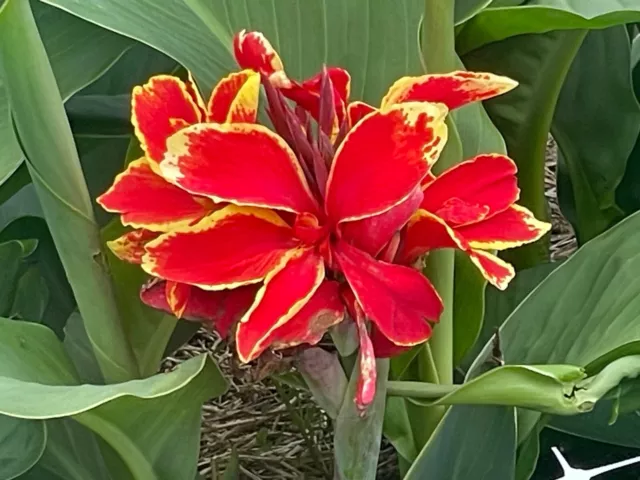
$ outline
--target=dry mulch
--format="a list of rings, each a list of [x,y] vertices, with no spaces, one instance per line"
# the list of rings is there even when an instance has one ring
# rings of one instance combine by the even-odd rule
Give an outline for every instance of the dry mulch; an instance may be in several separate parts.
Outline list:
[[[166,361],[167,368],[203,352],[211,353],[229,379],[230,387],[226,395],[204,404],[199,472],[208,480],[220,479],[234,449],[237,453],[242,478],[255,480],[322,479],[332,478],[332,427],[328,417],[313,401],[307,393],[270,380],[255,381],[247,367],[238,367],[232,359],[232,355],[216,334],[202,329],[191,341]],[[546,178],[546,192],[551,210],[552,222],[551,255],[554,260],[566,257],[576,249],[576,240],[570,225],[563,217],[557,204],[555,178],[556,155],[554,143],[550,141],[547,153]],[[390,480],[397,477],[395,452],[390,445],[384,444],[381,452],[378,478]]]

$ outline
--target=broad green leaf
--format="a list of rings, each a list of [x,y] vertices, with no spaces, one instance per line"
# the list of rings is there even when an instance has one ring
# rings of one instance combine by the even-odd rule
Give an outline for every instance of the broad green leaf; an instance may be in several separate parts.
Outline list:
[[[93,217],[92,205],[83,176],[76,149],[55,79],[37,29],[29,4],[26,0],[7,0],[0,12],[0,57],[2,61],[3,79],[10,98],[16,128],[38,196],[66,273],[73,290],[89,336],[94,346],[107,381],[121,381],[137,377],[139,373],[132,350],[125,335],[114,297],[111,280],[101,260],[101,249],[98,227]]]
[[[606,443],[630,447],[640,448],[640,438],[637,433],[640,428],[640,416],[635,412],[620,415],[615,423],[611,425],[613,401],[600,401],[592,412],[578,417],[552,417],[548,426],[554,429],[575,435]]]
[[[10,316],[16,292],[18,279],[21,272],[21,268],[25,254],[25,247],[23,243],[17,240],[13,240],[5,243],[0,243],[0,315]]]
[[[491,4],[492,0],[455,0],[455,20],[456,24],[463,23],[486,7]]]
[[[495,98],[485,103],[485,108],[505,139],[509,156],[514,159],[518,167],[518,177],[521,194],[519,203],[531,210],[538,219],[548,219],[548,209],[545,195],[544,168],[546,145],[555,105],[567,72],[580,45],[585,33],[579,30],[536,35],[520,36],[489,45],[463,57],[464,64],[471,70],[487,71],[508,76],[518,81],[520,86],[507,94]],[[548,259],[548,236],[533,244],[507,251],[502,255],[519,269],[529,268]]]
[[[405,399],[397,397],[387,397],[385,407],[383,427],[383,434],[393,446],[398,454],[403,458],[409,462],[413,462],[417,455],[416,446],[410,419],[407,408]]]
[[[636,214],[629,217],[585,245],[546,278],[512,313],[500,329],[502,351],[507,363],[537,364],[548,363],[565,363],[584,366],[591,371],[619,357],[639,353],[640,325],[637,321],[640,311],[640,278],[635,273],[640,266],[640,252],[637,247],[640,240],[640,215]],[[489,343],[478,357],[477,364],[492,347]]]
[[[16,290],[10,315],[13,318],[17,318],[29,321],[41,322],[49,303],[50,299],[49,289],[45,280],[37,266],[31,266],[21,275],[16,286]]]
[[[111,477],[96,436],[89,430],[70,418],[46,420],[47,434],[47,445],[37,467],[46,471],[47,479],[53,474],[66,480],[114,480],[118,477]]]
[[[74,369],[53,332],[41,325],[4,319],[0,319],[0,331],[4,340],[0,347],[0,412],[16,418],[47,419],[70,416],[96,433],[120,456],[135,478],[191,480],[195,475],[199,440],[200,408],[203,401],[226,391],[226,382],[208,356],[204,355],[188,360],[170,372],[156,375],[147,379],[107,385],[80,384]]]
[[[515,480],[528,480],[534,472],[540,451],[540,441],[539,437],[540,433],[544,427],[542,421],[536,421],[532,431],[530,431],[528,436],[524,440],[518,447],[516,463],[515,476]],[[518,422],[518,428],[521,426]]]
[[[140,371],[143,376],[151,375],[157,372],[162,358],[177,323],[177,319],[173,316],[147,306],[140,301],[139,292],[144,282],[148,280],[148,275],[137,265],[129,264],[120,260],[108,250],[105,255],[111,274],[115,280],[114,287],[117,301],[123,316],[126,320],[124,327],[128,338],[131,343]],[[122,235],[125,231],[118,219],[114,219],[108,226],[103,229],[103,237],[104,241],[114,239]]]
[[[454,480],[514,480],[516,442],[516,429],[514,407],[468,406],[459,405],[450,408],[429,441],[422,450],[405,477],[406,480],[419,480],[428,478]]]
[[[473,347],[468,353],[462,363],[466,371],[485,345],[494,336],[495,332],[524,299],[529,295],[534,288],[562,263],[556,262],[540,265],[518,272],[505,291],[501,291],[492,286],[488,287],[485,293],[485,308],[484,322],[479,336]]]
[[[389,360],[380,358],[376,362],[377,372],[376,397],[363,416],[358,412],[354,400],[358,376],[359,375],[357,367],[353,369],[347,390],[335,426],[334,440],[335,460],[335,477],[340,480],[357,479],[373,479],[376,475],[385,407],[387,377],[389,372]]]
[[[40,421],[18,419],[6,416],[0,414],[0,477],[4,480],[11,480],[21,475],[31,468],[42,456],[47,438],[44,422]]]
[[[0,242],[12,239],[28,239],[32,238],[38,240],[38,247],[29,260],[35,262],[38,269],[46,283],[49,294],[49,301],[42,317],[42,322],[54,330],[58,336],[62,339],[64,326],[69,316],[75,307],[75,301],[64,271],[45,221],[41,218],[31,217],[22,217],[13,221],[0,232]]]
[[[569,174],[572,191],[565,191],[563,182],[558,182],[560,204],[566,217],[570,220],[580,243],[584,243],[602,232],[623,215],[615,200],[616,190],[625,172],[627,161],[640,133],[640,107],[634,94],[630,73],[630,42],[624,25],[607,29],[589,32],[580,48],[568,73],[557,103],[551,131],[558,145],[560,167],[559,172]],[[573,204],[570,209],[564,208],[568,201]]]
[[[65,323],[63,344],[66,352],[77,370],[80,380],[86,383],[97,384],[104,384],[105,382],[90,341],[85,330],[81,315],[77,312],[73,312]]]
[[[456,251],[455,256],[454,285],[454,307],[453,358],[454,366],[458,365],[469,350],[476,342],[482,330],[485,311],[485,291],[487,283],[483,276],[465,253]]]
[[[31,2],[36,20],[57,81],[61,96],[66,99],[97,78],[131,46],[131,40],[90,24],[38,1]],[[11,123],[6,88],[0,75],[0,185],[19,167],[22,160],[22,154],[16,140]]]
[[[111,30],[132,37],[157,49],[172,57],[194,73],[204,90],[210,90],[216,81],[237,68],[231,54],[231,35],[244,28],[263,31],[278,50],[290,75],[299,79],[317,72],[324,63],[346,67],[352,75],[352,97],[376,104],[393,81],[402,75],[421,73],[418,49],[418,23],[424,7],[423,0],[407,0],[400,9],[395,3],[384,0],[328,0],[321,2],[286,0],[267,2],[260,0],[218,0],[211,2],[200,0],[181,0],[161,3],[151,0],[138,0],[133,4],[128,0],[45,0],[49,3]]]
[[[465,53],[489,43],[499,41],[509,37],[526,34],[543,33],[557,30],[580,29],[599,29],[622,24],[640,21],[640,6],[636,0],[532,0],[523,5],[492,8],[485,9],[467,22],[457,38],[459,51]]]

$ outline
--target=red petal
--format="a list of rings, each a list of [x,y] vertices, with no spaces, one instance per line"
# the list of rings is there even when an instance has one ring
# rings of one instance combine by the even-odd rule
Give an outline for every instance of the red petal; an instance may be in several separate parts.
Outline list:
[[[367,116],[348,133],[336,153],[327,185],[326,212],[334,223],[364,218],[382,213],[406,200],[420,183],[438,157],[446,141],[447,130],[444,121],[446,109],[439,105],[424,103],[408,103],[392,107],[385,111],[375,112]]]
[[[516,176],[517,167],[513,161],[507,156],[495,154],[483,154],[461,163],[445,171],[424,188],[424,199],[420,207],[435,214],[447,222],[451,226],[462,225],[479,221],[507,208],[518,199],[519,193]]]
[[[305,110],[309,112],[314,119],[319,120],[320,99],[322,83],[322,72],[306,80],[301,84],[293,82],[290,87],[282,89],[283,95],[297,103]],[[335,67],[328,67],[327,72],[333,86],[334,100],[334,104],[336,115],[336,126],[338,129],[346,115],[346,103],[348,99],[350,91],[350,75],[346,70]]]
[[[347,110],[348,114],[350,128],[351,127],[355,126],[362,118],[378,109],[364,102],[359,101],[355,101],[350,103]]]
[[[339,287],[337,282],[325,280],[302,309],[285,324],[273,332],[270,339],[272,349],[278,349],[289,348],[303,343],[314,345],[320,341],[329,327],[341,322],[344,318],[344,308],[339,293]]]
[[[466,252],[487,280],[499,289],[505,288],[514,275],[514,271],[511,265],[488,253],[471,248],[465,238],[455,230],[451,228],[440,218],[424,210],[419,210],[407,227],[402,249],[397,258],[404,263],[412,263],[420,256],[429,251],[440,248],[455,248]]]
[[[236,333],[236,345],[239,358],[243,362],[250,362],[259,356],[265,349],[269,347],[272,340],[272,334],[278,329],[283,329],[310,299],[323,281],[325,272],[323,259],[317,255],[313,249],[301,249],[292,252],[275,268],[266,276],[264,286],[258,291],[254,303],[241,320]]]
[[[374,325],[371,330],[371,342],[372,342],[376,358],[390,358],[398,355],[410,349],[412,347],[400,346],[396,345],[384,336],[378,328]]]
[[[468,252],[472,261],[479,269],[483,275],[492,285],[501,290],[505,290],[510,282],[515,276],[515,272],[513,268],[510,264],[491,254],[480,250],[472,250]]]
[[[373,345],[367,331],[362,310],[357,303],[355,307],[356,312],[355,319],[357,327],[360,349],[359,347],[358,379],[356,389],[356,394],[354,400],[357,408],[362,414],[375,398],[376,388],[377,372]]]
[[[377,257],[380,252],[387,243],[391,240],[392,236],[402,228],[417,210],[422,200],[423,195],[421,190],[418,186],[411,195],[400,204],[381,214],[355,221],[342,223],[340,230],[344,239],[351,244],[375,257]]]
[[[144,246],[150,241],[158,237],[158,233],[143,229],[138,229],[127,233],[114,240],[106,242],[109,248],[118,259],[135,264],[140,264],[142,261],[142,257],[146,252]]]
[[[454,248],[466,251],[470,249],[465,240],[452,229],[441,219],[435,215],[425,210],[419,210],[412,218],[407,226],[400,251],[398,253],[398,260],[402,263],[411,264],[421,256],[430,251],[441,248]]]
[[[279,217],[271,211],[254,208],[244,208],[230,205],[205,218],[193,227],[181,229],[164,234],[146,246],[147,253],[143,258],[143,269],[154,276],[169,280],[196,285],[206,289],[217,290],[236,287],[261,281],[272,269],[276,267],[287,252],[297,246],[297,241],[293,238],[291,228]]]
[[[171,184],[153,171],[148,160],[144,158],[131,162],[125,171],[117,176],[109,190],[99,197],[97,201],[105,210],[122,214],[122,224],[145,228],[154,231],[167,231],[174,228],[191,224],[208,214],[217,208],[211,200],[202,197],[198,198]]]
[[[192,193],[209,197],[218,202],[226,201],[240,205],[261,206],[295,212],[317,212],[318,208],[306,182],[303,171],[294,154],[283,139],[263,126],[255,124],[200,124],[184,129],[170,138],[168,145],[169,151],[160,166],[165,177],[182,188]]]
[[[169,136],[185,126],[197,123],[202,120],[199,108],[192,98],[189,88],[178,78],[166,75],[153,76],[145,85],[134,87],[132,95],[132,120],[137,138],[148,158],[156,162],[161,161],[166,149],[166,141]]]
[[[205,118],[206,114],[206,106],[195,81],[190,71],[188,71],[188,80],[185,85],[186,85],[187,91],[191,97],[193,101],[197,106],[200,113],[200,118]]]
[[[366,316],[375,323],[384,335],[397,345],[408,346],[422,343],[430,337],[432,329],[427,320],[438,321],[443,308],[442,302],[430,282],[420,272],[408,267],[377,261],[365,253],[343,242],[339,242],[333,249],[333,253]]]
[[[181,318],[183,315],[190,297],[191,290],[195,287],[182,283],[167,281],[165,284],[165,294],[168,306],[170,310],[177,318]]]
[[[424,102],[436,102],[445,104],[451,110],[472,102],[485,100],[505,93],[516,87],[518,83],[512,79],[487,73],[475,72],[458,71],[445,74],[425,75],[417,77],[404,77],[396,81],[391,87],[382,102],[382,108],[398,103],[415,101]]]
[[[464,237],[471,247],[490,250],[501,250],[516,247],[537,240],[550,230],[551,225],[536,219],[530,211],[520,205],[512,205],[507,209],[485,220],[469,225],[456,228],[457,232]]]
[[[260,88],[260,74],[251,70],[244,70],[244,71],[231,74],[219,82],[214,89],[210,98],[207,108],[207,118],[209,122],[220,123],[253,123],[256,121]]]
[[[288,87],[290,82],[285,73],[282,62],[276,51],[262,33],[254,31],[247,32],[246,30],[242,30],[234,36],[233,43],[234,51],[234,55],[239,66],[244,69],[250,69],[260,73],[268,77],[272,84],[277,88]]]
[[[254,284],[231,290],[208,291],[195,287],[191,287],[188,300],[182,316],[187,320],[203,322],[212,325],[222,338],[226,338],[231,328],[249,308],[254,299],[257,288]],[[172,313],[165,292],[167,282],[155,279],[142,287],[140,294],[141,301],[151,307],[170,313]]]

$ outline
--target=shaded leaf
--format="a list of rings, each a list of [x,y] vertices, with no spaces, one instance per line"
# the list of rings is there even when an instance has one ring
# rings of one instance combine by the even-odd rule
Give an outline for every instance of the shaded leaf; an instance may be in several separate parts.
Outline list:
[[[44,422],[38,421],[18,419],[0,415],[0,477],[4,480],[11,480],[26,472],[39,460],[43,453],[47,437]]]
[[[630,42],[624,25],[603,30],[589,32],[579,50],[567,75],[557,103],[551,131],[558,145],[559,174],[569,174],[572,192],[563,188],[568,182],[558,182],[558,196],[563,213],[572,224],[580,243],[584,243],[602,232],[624,215],[615,200],[616,190],[625,172],[627,161],[640,132],[640,107],[634,95],[630,74]],[[565,207],[568,201],[572,203],[570,208]]]

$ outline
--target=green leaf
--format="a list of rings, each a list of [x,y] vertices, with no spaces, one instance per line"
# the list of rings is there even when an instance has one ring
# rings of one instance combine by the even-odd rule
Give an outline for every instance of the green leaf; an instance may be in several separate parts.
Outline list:
[[[344,372],[337,355],[326,351],[320,348],[309,348],[300,353],[298,357],[296,367],[304,379],[317,404],[333,419],[337,418],[347,390],[348,380]]]
[[[6,416],[0,414],[0,477],[4,480],[10,480],[19,476],[31,468],[42,456],[47,438],[44,422],[38,421],[18,419]]]
[[[43,454],[37,466],[47,472],[47,478],[53,474],[66,480],[110,480],[111,478],[97,438],[92,432],[75,421],[69,418],[46,420],[47,434],[47,444]]]
[[[16,418],[47,419],[70,416],[99,435],[119,455],[136,478],[151,479],[191,479],[195,476],[199,441],[200,407],[204,400],[222,394],[226,389],[226,382],[208,356],[204,355],[188,360],[169,373],[159,374],[146,379],[108,385],[80,385],[72,365],[52,331],[38,324],[0,319],[3,342],[0,346],[0,412]]]
[[[226,468],[222,477],[222,480],[237,480],[240,478],[239,459],[238,453],[234,446],[232,450],[230,458]]]
[[[575,30],[536,35],[520,36],[489,45],[463,57],[464,64],[472,70],[487,71],[508,76],[518,81],[521,86],[506,94],[484,103],[489,115],[504,137],[509,155],[514,159],[518,167],[518,177],[521,194],[519,203],[530,209],[536,217],[543,220],[548,218],[548,209],[545,196],[544,171],[546,144],[556,102],[566,74],[586,32]],[[548,236],[535,243],[505,252],[502,256],[515,265],[517,269],[529,268],[548,259]]]
[[[492,3],[492,0],[455,0],[455,20],[456,24],[464,23],[466,21],[471,18],[487,6]]]
[[[53,73],[27,0],[7,0],[0,14],[0,49],[5,85],[9,94],[16,128],[39,199],[84,321],[87,332],[97,353],[99,362],[108,381],[119,381],[137,377],[139,373],[132,350],[124,334],[114,297],[110,278],[101,261],[99,232],[93,216],[92,205]]]
[[[640,5],[634,0],[532,0],[521,6],[509,6],[485,9],[467,22],[457,38],[459,52],[465,53],[489,43],[499,41],[509,37],[526,34],[550,32],[556,30],[581,29],[598,29],[628,23],[640,21]]]
[[[563,187],[566,183],[558,182],[558,195],[563,212],[571,222],[581,244],[601,233],[623,215],[615,200],[616,190],[624,175],[628,159],[640,132],[640,107],[634,94],[630,73],[630,44],[626,28],[620,26],[588,33],[573,62],[559,96],[551,130],[559,150],[560,173],[569,174],[572,191],[565,191]],[[572,203],[571,208],[566,208],[567,201]]]
[[[130,40],[90,24],[38,1],[31,2],[35,17],[59,87],[61,96],[66,99],[101,75],[131,44]],[[22,154],[16,141],[11,122],[6,87],[2,85],[3,80],[0,76],[0,185],[19,167],[22,160]]]
[[[454,367],[459,364],[467,352],[476,342],[482,330],[485,310],[485,291],[487,283],[483,276],[465,253],[456,251],[455,256],[454,283],[454,298],[453,302],[454,310],[453,355]]]
[[[62,339],[64,326],[69,316],[75,307],[75,301],[65,273],[45,221],[41,218],[31,217],[22,217],[13,221],[0,232],[0,242],[12,239],[37,239],[38,247],[29,260],[34,262],[45,280],[49,294],[49,301],[43,315],[42,322],[54,330],[58,336]]]
[[[101,370],[87,334],[81,317],[78,312],[73,312],[66,322],[64,329],[64,338],[63,342],[64,348],[77,370],[79,378],[84,382],[98,385],[105,383]]]
[[[375,479],[380,448],[382,430],[385,407],[386,386],[389,369],[389,360],[379,358],[376,362],[377,373],[376,394],[374,401],[367,409],[366,413],[362,417],[356,406],[354,400],[357,382],[359,374],[357,367],[353,369],[347,390],[335,426],[334,442],[335,456],[335,476],[339,479],[360,479],[364,480]]]
[[[410,463],[414,461],[417,455],[415,439],[413,433],[405,399],[397,397],[387,397],[384,414],[383,433],[401,457]]]
[[[640,353],[640,324],[636,321],[640,311],[640,278],[636,273],[640,267],[640,253],[637,247],[640,241],[640,214],[634,214],[583,246],[571,257],[547,277],[513,312],[500,328],[502,352],[507,363],[535,364],[550,363],[565,363],[584,366],[591,372],[622,356]],[[492,347],[487,344],[475,363],[479,364]]]
[[[30,321],[40,322],[42,321],[50,299],[48,286],[39,269],[35,266],[30,266],[19,278],[16,288],[16,292],[10,314],[11,318],[17,318]]]
[[[387,386],[389,395],[408,397],[416,404],[427,406],[470,404],[471,405],[496,405],[513,406],[562,415],[573,415],[591,410],[596,400],[607,392],[594,385],[593,389],[579,393],[574,391],[585,377],[584,369],[571,365],[506,365],[491,370],[461,385],[443,385],[420,382],[390,381]],[[609,379],[618,378],[613,375],[608,375]]]
[[[231,35],[244,28],[263,31],[278,50],[290,75],[299,79],[318,72],[323,63],[348,68],[353,78],[351,91],[354,98],[377,104],[393,81],[402,75],[421,73],[417,36],[419,19],[424,7],[423,0],[409,0],[403,3],[403,9],[385,0],[327,0],[323,2],[301,2],[297,0],[279,0],[275,2],[223,0],[215,3],[198,0],[182,0],[161,4],[153,0],[138,0],[133,4],[128,0],[45,0],[50,3],[83,18],[152,46],[172,57],[193,72],[205,91],[209,91],[217,80],[236,69],[231,53]]]
[[[165,350],[174,331],[177,323],[176,317],[148,307],[140,301],[139,292],[142,285],[149,277],[138,265],[128,264],[118,259],[110,250],[105,254],[113,280],[117,303],[126,321],[124,327],[128,338],[131,343],[140,371],[143,376],[151,375],[157,372]],[[114,219],[108,226],[103,229],[103,237],[104,241],[115,239],[127,231],[120,223],[118,219]]]
[[[540,450],[540,444],[539,435],[543,428],[544,428],[542,422],[536,421],[533,429],[518,448],[517,455],[515,477],[518,480],[528,480],[533,474],[537,463]]]
[[[429,441],[422,450],[404,480],[417,480],[427,478],[454,480],[514,480],[516,440],[516,429],[514,409],[509,407],[467,406],[455,406],[450,408]]]
[[[496,331],[517,307],[531,292],[543,280],[563,262],[555,262],[540,265],[518,272],[505,291],[501,291],[492,286],[488,287],[485,294],[485,309],[484,322],[481,333],[473,347],[466,356],[462,364],[466,371],[486,343],[492,338]]]
[[[17,289],[17,284],[25,254],[25,245],[16,239],[5,243],[0,243],[0,315],[10,316],[12,312],[12,308]]]

